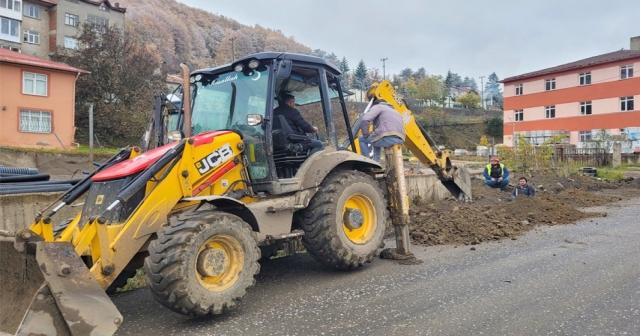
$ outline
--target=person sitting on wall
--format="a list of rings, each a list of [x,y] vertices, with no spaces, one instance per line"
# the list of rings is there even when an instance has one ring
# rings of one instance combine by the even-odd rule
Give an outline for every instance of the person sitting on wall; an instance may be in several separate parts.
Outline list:
[[[499,188],[504,191],[509,182],[508,175],[509,177],[509,171],[505,165],[500,163],[498,158],[494,156],[490,161],[491,163],[486,166],[483,171],[483,175],[485,178],[485,184],[493,188]]]
[[[518,185],[513,189],[510,199],[513,200],[518,196],[522,196],[533,197],[535,194],[535,189],[531,186],[527,184],[528,182],[526,178],[524,177],[520,177],[518,181]]]

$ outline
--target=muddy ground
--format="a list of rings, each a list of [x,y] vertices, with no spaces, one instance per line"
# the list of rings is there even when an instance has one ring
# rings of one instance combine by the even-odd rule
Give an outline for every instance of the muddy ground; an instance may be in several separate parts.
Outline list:
[[[640,179],[617,182],[602,181],[595,178],[575,174],[568,177],[559,177],[552,173],[527,176],[530,184],[536,188],[537,193],[535,197],[518,197],[513,201],[509,201],[511,186],[505,192],[485,186],[484,180],[476,179],[472,180],[474,201],[470,203],[462,203],[452,198],[428,205],[415,200],[410,210],[411,220],[410,233],[413,244],[426,246],[443,244],[470,245],[507,238],[512,239],[539,225],[554,225],[569,224],[585,218],[607,216],[603,213],[590,212],[581,208],[601,205],[640,195]]]

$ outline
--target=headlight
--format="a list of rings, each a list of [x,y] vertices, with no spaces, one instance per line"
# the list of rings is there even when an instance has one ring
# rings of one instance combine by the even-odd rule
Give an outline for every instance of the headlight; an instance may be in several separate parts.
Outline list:
[[[242,72],[244,68],[245,67],[241,64],[237,64],[234,68],[235,71],[238,72]]]
[[[189,81],[191,84],[195,83],[195,77],[193,76],[191,77],[190,77]]]
[[[258,60],[252,59],[254,60],[252,60],[248,63],[248,67],[252,69],[256,69],[259,65],[260,64]]]
[[[195,80],[198,81],[200,81],[202,77],[202,76],[203,75],[199,74],[195,76]]]

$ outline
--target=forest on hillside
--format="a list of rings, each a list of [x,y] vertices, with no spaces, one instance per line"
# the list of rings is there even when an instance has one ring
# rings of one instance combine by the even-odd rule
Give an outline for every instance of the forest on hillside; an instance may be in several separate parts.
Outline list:
[[[121,6],[126,7],[126,32],[135,36],[140,43],[155,46],[166,64],[168,73],[179,73],[179,63],[185,63],[192,69],[210,67],[231,62],[234,57],[238,58],[248,54],[266,51],[281,51],[306,54],[312,54],[312,49],[297,42],[291,37],[287,37],[281,31],[262,27],[257,24],[253,27],[241,24],[231,18],[207,12],[201,9],[191,7],[173,0],[120,0]]]

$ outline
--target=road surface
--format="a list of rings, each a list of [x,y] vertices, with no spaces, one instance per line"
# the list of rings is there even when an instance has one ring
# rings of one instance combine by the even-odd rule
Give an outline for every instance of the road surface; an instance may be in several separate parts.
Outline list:
[[[117,335],[428,335],[640,335],[640,197],[609,206],[589,209],[609,212],[607,217],[590,219],[577,224],[539,228],[517,239],[470,246],[413,247],[413,252],[425,262],[420,265],[399,265],[391,261],[377,258],[363,269],[351,272],[340,272],[327,269],[305,254],[264,262],[256,284],[235,310],[218,317],[185,317],[167,310],[154,300],[146,288],[112,297],[125,319]]]

